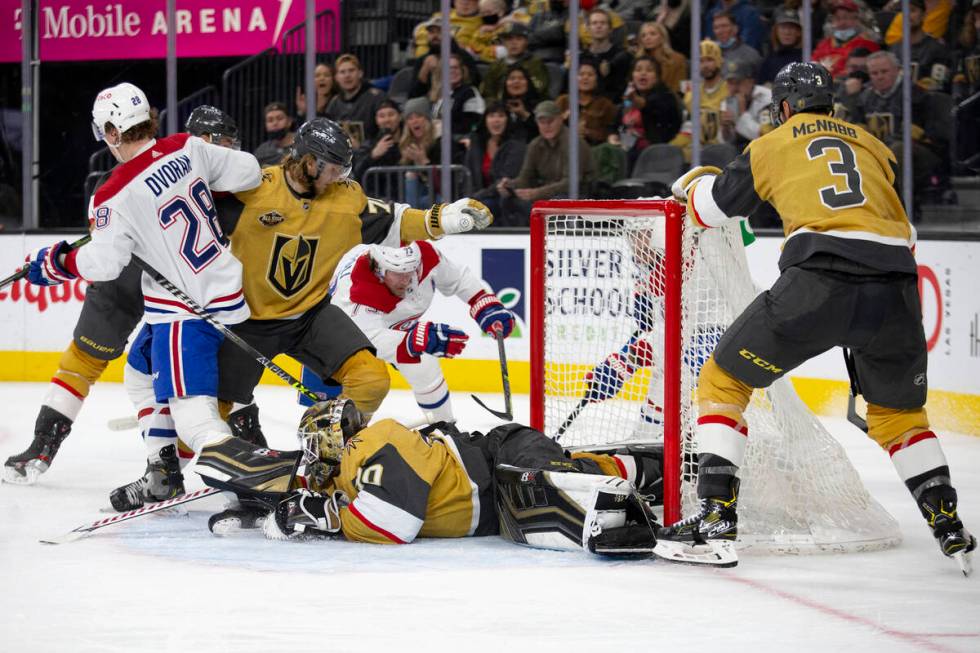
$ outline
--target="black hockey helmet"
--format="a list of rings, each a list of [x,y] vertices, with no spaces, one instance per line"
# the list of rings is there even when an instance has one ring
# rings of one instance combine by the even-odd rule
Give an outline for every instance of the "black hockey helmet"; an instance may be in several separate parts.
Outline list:
[[[213,142],[226,137],[230,142],[230,146],[236,149],[240,148],[239,130],[236,122],[232,117],[216,107],[208,105],[200,105],[193,110],[187,120],[186,129],[190,134],[196,136],[211,135]]]
[[[783,101],[787,101],[793,113],[808,112],[831,112],[834,105],[834,94],[832,78],[825,67],[815,62],[794,62],[786,65],[777,74],[773,83],[770,113],[774,125],[782,124],[781,107]]]
[[[338,123],[326,118],[319,117],[302,124],[295,137],[290,154],[293,159],[298,159],[307,154],[312,154],[318,162],[317,177],[322,171],[323,165],[328,163],[338,165],[341,169],[341,178],[345,178],[351,173],[353,149],[349,136]]]

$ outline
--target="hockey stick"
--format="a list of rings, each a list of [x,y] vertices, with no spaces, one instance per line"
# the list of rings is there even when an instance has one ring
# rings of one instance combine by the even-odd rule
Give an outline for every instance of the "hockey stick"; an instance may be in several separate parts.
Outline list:
[[[842,351],[849,379],[850,387],[846,417],[849,422],[866,433],[868,433],[868,426],[867,421],[858,414],[856,408],[856,397],[862,394],[852,353],[849,348],[843,347]]]
[[[490,408],[480,399],[476,395],[470,394],[474,401],[489,412],[501,419],[509,421],[513,419],[511,393],[504,341],[504,336],[499,332],[495,332],[494,336],[497,342],[499,359],[505,403],[505,410],[502,412],[496,411]]]
[[[98,520],[90,524],[80,526],[60,536],[38,540],[42,543],[55,545],[72,542],[82,538],[97,530],[116,524],[203,498],[223,491],[212,487],[202,489],[192,492],[164,501],[145,505],[141,508]]]
[[[0,280],[0,290],[1,290],[14,282],[27,276],[30,267],[30,263],[25,263],[18,271],[2,280]],[[91,235],[87,235],[77,240],[69,245],[69,250],[77,249],[86,244],[91,240]]]
[[[299,392],[316,402],[321,402],[321,397],[309,389],[291,375],[261,353],[233,331],[210,315],[196,302],[184,292],[146,262],[138,257],[133,256],[132,260],[146,273],[176,298],[189,307],[196,316],[209,323],[227,338],[246,352],[262,365]]]

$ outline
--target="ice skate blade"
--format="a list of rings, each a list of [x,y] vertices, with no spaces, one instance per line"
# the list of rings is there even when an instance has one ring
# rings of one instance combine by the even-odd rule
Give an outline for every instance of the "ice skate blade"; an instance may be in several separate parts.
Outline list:
[[[719,567],[724,568],[733,567],[738,564],[738,558],[734,542],[714,540],[704,544],[691,544],[676,541],[660,539],[654,549],[654,554],[657,558],[676,563]]]
[[[3,482],[18,485],[35,485],[42,471],[33,465],[29,464],[24,468],[23,474],[10,467],[3,466],[2,478]]]
[[[243,527],[241,518],[235,516],[215,521],[208,524],[213,535],[217,537],[233,537],[248,533],[262,533],[264,527],[265,517],[261,517],[256,520],[254,527]]]
[[[965,577],[969,577],[972,572],[972,555],[967,552],[961,551],[952,555],[956,561]]]

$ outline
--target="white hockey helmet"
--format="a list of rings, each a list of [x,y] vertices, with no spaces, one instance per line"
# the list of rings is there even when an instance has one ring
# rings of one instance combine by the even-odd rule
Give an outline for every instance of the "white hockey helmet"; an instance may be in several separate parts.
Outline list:
[[[142,90],[130,83],[124,83],[105,89],[98,94],[93,105],[92,114],[93,119],[92,128],[96,140],[105,140],[105,124],[110,124],[121,132],[125,132],[132,127],[150,119],[150,106],[146,97]]]
[[[381,274],[389,270],[398,273],[408,273],[417,270],[422,260],[420,248],[415,242],[407,246],[399,248],[376,245],[372,245],[370,251],[371,258],[375,261]]]

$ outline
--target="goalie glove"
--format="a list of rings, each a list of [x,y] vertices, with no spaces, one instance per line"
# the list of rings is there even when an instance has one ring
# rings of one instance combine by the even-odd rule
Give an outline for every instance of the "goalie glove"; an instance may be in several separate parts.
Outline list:
[[[702,177],[709,176],[716,176],[722,174],[722,170],[714,166],[699,166],[694,168],[673,182],[671,189],[673,197],[678,201],[683,203],[687,202],[694,183]]]
[[[28,255],[25,259],[29,266],[27,277],[31,284],[42,286],[54,286],[77,278],[77,273],[72,271],[74,265],[68,259],[69,254],[73,251],[68,243],[63,240],[53,245],[36,249]],[[66,257],[62,263],[62,256]]]
[[[449,204],[436,204],[425,213],[425,227],[431,237],[438,238],[446,234],[456,234],[476,230],[482,230],[488,227],[493,221],[492,213],[482,202],[468,198],[464,198]]]
[[[485,333],[492,336],[499,332],[504,339],[509,336],[513,329],[515,320],[514,315],[504,307],[495,294],[481,290],[469,300],[471,316]]]
[[[442,323],[420,322],[412,329],[406,333],[404,342],[407,353],[413,358],[418,358],[424,353],[439,357],[452,358],[462,352],[468,339],[468,334]]]
[[[305,489],[299,489],[286,497],[278,505],[272,519],[267,518],[263,524],[263,533],[270,539],[289,539],[303,534],[311,536],[331,536],[341,532],[342,524],[339,511],[350,503],[346,493],[335,489],[328,497]]]
[[[601,363],[588,372],[585,377],[587,388],[585,399],[591,402],[603,401],[612,397],[619,393],[625,383],[629,381],[638,369],[653,363],[653,351],[649,343],[644,340],[632,340],[618,351],[610,355]]]

